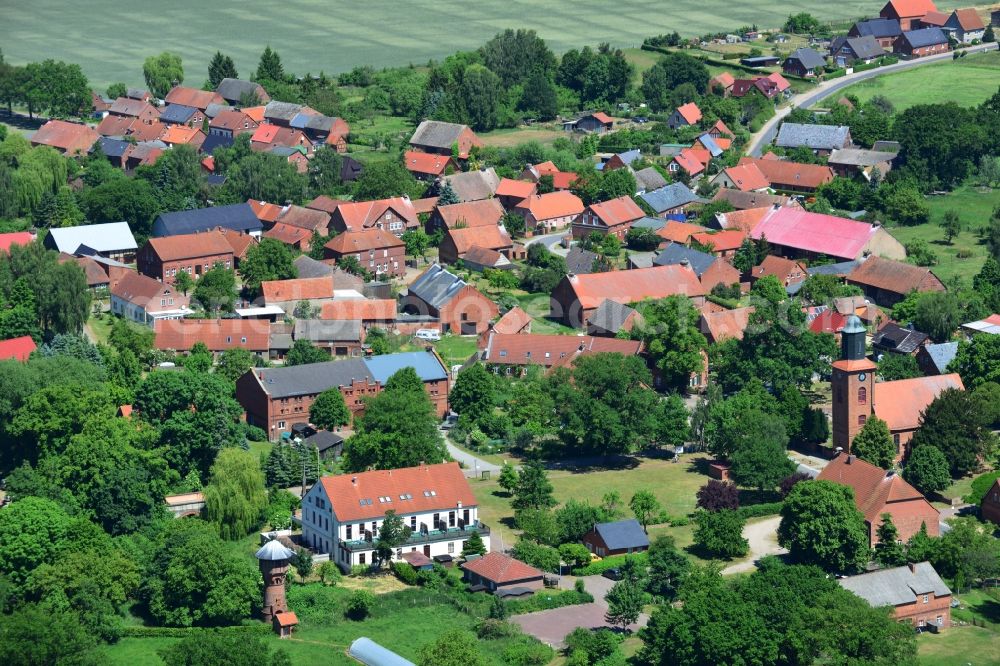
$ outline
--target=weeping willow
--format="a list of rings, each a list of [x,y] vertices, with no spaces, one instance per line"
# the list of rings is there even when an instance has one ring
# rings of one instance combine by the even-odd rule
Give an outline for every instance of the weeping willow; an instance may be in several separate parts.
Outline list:
[[[267,505],[267,495],[264,476],[254,455],[236,448],[227,448],[220,451],[210,470],[211,478],[204,490],[207,519],[216,526],[222,539],[235,540],[244,537],[261,525]]]

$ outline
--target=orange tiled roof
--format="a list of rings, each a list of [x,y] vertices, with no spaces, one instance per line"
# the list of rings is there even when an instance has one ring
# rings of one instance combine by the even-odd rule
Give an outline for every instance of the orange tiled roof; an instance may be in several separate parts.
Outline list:
[[[718,132],[731,138],[733,138],[735,135],[720,118],[710,129],[710,131]],[[733,78],[729,75],[731,80]]]
[[[699,122],[702,117],[702,113],[697,105],[692,101],[677,108],[677,111],[689,125],[693,125]]]
[[[283,207],[279,205],[251,199],[247,201],[257,218],[262,222],[269,223],[275,223],[283,211]]]
[[[216,230],[199,233],[185,234],[173,236],[150,238],[148,244],[162,261],[173,261],[182,259],[202,257],[212,255],[226,254],[232,252],[232,248],[225,238]]]
[[[709,338],[711,342],[719,342],[727,338],[742,339],[749,322],[750,315],[755,311],[755,307],[746,307],[730,310],[724,309],[720,311],[710,312],[702,312],[701,319],[701,329]]]
[[[917,428],[923,411],[942,391],[952,388],[964,391],[964,385],[959,374],[952,374],[922,377],[886,382],[876,382],[874,386],[873,399],[873,408],[876,416],[887,423],[891,431],[910,430]]]
[[[767,276],[773,276],[779,279],[783,285],[787,280],[791,279],[796,281],[800,280],[804,280],[807,275],[806,269],[800,263],[793,260],[775,255],[767,255],[760,265],[753,267],[751,275],[755,278],[759,278]]]
[[[456,248],[457,253],[461,255],[466,253],[470,248],[477,247],[497,250],[512,247],[512,241],[506,231],[496,226],[478,226],[480,227],[455,228],[449,229],[446,233],[450,237]]]
[[[242,112],[248,116],[258,124],[264,121],[264,115],[266,106],[247,107],[243,108]]]
[[[749,234],[756,225],[771,209],[770,205],[765,207],[751,208],[721,213],[717,214],[717,219],[724,229],[734,229],[742,231]]]
[[[691,236],[696,233],[707,231],[706,227],[690,223],[675,221],[668,221],[662,228],[657,231],[657,235],[669,241],[684,244],[686,244]]]
[[[816,188],[833,180],[835,174],[830,167],[822,165],[797,163],[783,160],[744,157],[740,159],[739,165],[754,164],[764,176],[772,187],[795,186],[795,187]]]
[[[449,157],[434,154],[415,151],[406,151],[404,154],[404,164],[407,170],[420,174],[432,175],[437,176],[444,174],[446,168],[450,165],[454,166],[453,160]]]
[[[113,137],[126,136],[133,125],[141,124],[137,118],[130,116],[106,115],[97,126],[96,130],[99,135]]]
[[[505,365],[538,365],[549,367],[564,362],[571,362],[579,355],[602,353],[619,353],[629,356],[639,355],[643,344],[639,341],[591,336],[573,336],[549,334],[521,333],[504,334],[495,331],[481,339],[480,345],[484,362]]]
[[[597,112],[592,114],[592,117],[602,123],[613,123],[613,118],[602,112]]]
[[[298,620],[296,614],[290,611],[281,612],[275,613],[274,618],[280,627],[286,627],[298,625]]]
[[[385,249],[405,246],[404,242],[392,233],[375,228],[358,231],[349,231],[339,234],[326,243],[324,247],[334,252],[344,255],[378,249]]]
[[[725,169],[726,175],[740,191],[748,192],[768,188],[770,184],[767,179],[755,163],[741,163],[736,166]]]
[[[263,237],[277,240],[287,245],[299,246],[302,242],[311,238],[312,234],[310,230],[296,226],[278,222],[270,229],[263,233]]]
[[[346,298],[323,303],[321,311],[320,318],[326,320],[392,321],[397,318],[397,302],[393,299],[372,299]]]
[[[198,129],[192,128],[185,125],[175,124],[170,124],[160,137],[163,142],[169,144],[175,144],[202,143],[206,136]]]
[[[497,552],[491,552],[478,559],[462,564],[462,568],[496,584],[506,584],[523,581],[537,580],[544,575],[541,571],[505,554]]]
[[[614,199],[593,204],[589,207],[592,213],[608,226],[616,226],[635,221],[645,216],[644,211],[634,202],[630,196],[625,195]]]
[[[155,323],[155,337],[154,348],[162,350],[188,351],[198,342],[205,344],[209,350],[216,352],[234,348],[244,348],[254,351],[265,351],[269,349],[270,324],[266,319],[168,319],[160,320]]]
[[[262,293],[266,304],[291,301],[333,298],[333,281],[329,275],[325,277],[292,279],[288,280],[262,281]]]
[[[498,319],[493,325],[493,330],[497,333],[502,335],[507,334],[515,334],[521,331],[532,322],[531,316],[519,306],[515,306]]]
[[[648,298],[657,299],[672,295],[685,295],[691,297],[704,296],[705,292],[696,275],[690,268],[678,265],[667,265],[633,270],[566,276],[584,311],[595,308],[606,299],[625,304],[636,303]]]
[[[708,150],[696,148],[685,148],[672,158],[684,171],[693,176],[697,175],[704,171],[710,159],[710,154]]]
[[[220,226],[218,230],[230,245],[235,257],[240,258],[245,257],[246,253],[250,246],[256,242],[253,236]]]
[[[947,22],[949,18],[949,14],[938,11],[929,11],[920,19],[922,24],[929,26],[943,27]]]
[[[160,140],[168,126],[158,121],[149,124],[136,121],[129,127],[129,136],[134,137],[137,142],[143,142]]]
[[[232,110],[220,111],[210,122],[210,127],[229,130],[233,132],[240,130],[246,130],[255,129],[258,123],[246,113],[242,111]]]
[[[224,104],[225,100],[217,93],[213,91],[205,91],[190,87],[176,86],[167,93],[164,101],[170,104],[178,104],[195,108],[203,111],[211,104]]]
[[[882,469],[853,456],[841,454],[829,462],[816,479],[823,480],[851,487],[854,492],[856,506],[870,523],[875,522],[882,513],[886,512],[887,506],[896,503],[914,503],[922,509],[938,513],[915,488],[910,485],[899,474],[889,473]]]
[[[916,18],[921,17],[931,11],[936,11],[936,6],[932,0],[889,0],[888,6],[891,6],[899,17],[904,18]]]
[[[724,252],[738,249],[748,234],[743,231],[735,229],[713,232],[701,232],[690,235],[691,240],[703,245],[711,245],[715,252]]]
[[[98,132],[85,125],[61,120],[49,120],[31,136],[31,143],[38,145],[45,145],[65,152],[69,154],[86,153],[99,138]]]
[[[336,209],[348,230],[359,230],[374,225],[385,212],[390,209],[404,219],[408,226],[419,225],[416,212],[411,201],[407,198],[397,197],[373,201],[341,203]]]
[[[332,215],[341,204],[350,203],[346,200],[334,199],[326,195],[322,195],[317,197],[307,204],[306,207],[313,210],[319,210]]]
[[[578,215],[583,212],[584,208],[583,202],[575,195],[568,191],[560,190],[544,194],[530,196],[516,206],[516,208],[529,211],[536,221]]]
[[[502,178],[499,184],[496,192],[496,196],[506,196],[524,199],[536,193],[537,185],[533,182]]]
[[[468,227],[491,226],[497,226],[502,220],[505,210],[496,198],[456,203],[438,207],[437,210],[446,227],[454,228],[461,222]]]
[[[710,83],[714,82],[717,83],[726,89],[732,87],[735,82],[734,76],[728,72],[722,72],[711,79]]]
[[[387,510],[395,510],[397,514],[424,513],[436,510],[451,510],[460,505],[465,508],[472,508],[479,505],[457,462],[439,464],[388,470],[377,470],[358,473],[321,477],[320,483],[338,520],[342,522],[381,518]],[[388,498],[383,503],[379,498]]]

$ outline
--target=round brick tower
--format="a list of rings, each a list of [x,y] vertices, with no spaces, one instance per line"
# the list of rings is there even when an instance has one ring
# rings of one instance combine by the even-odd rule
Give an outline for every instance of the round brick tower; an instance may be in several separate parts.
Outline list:
[[[277,539],[273,539],[262,546],[256,553],[264,583],[262,610],[262,620],[270,623],[275,613],[288,611],[285,593],[285,579],[290,562],[295,553],[283,545]]]

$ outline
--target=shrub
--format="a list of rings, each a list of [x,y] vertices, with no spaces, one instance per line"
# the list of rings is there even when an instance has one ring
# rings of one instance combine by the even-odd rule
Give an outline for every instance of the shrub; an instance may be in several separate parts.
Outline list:
[[[584,582],[581,578],[577,578],[574,583],[574,590],[580,593],[582,593],[586,591]]]
[[[989,489],[997,478],[1000,478],[1000,470],[984,474],[974,479],[971,485],[971,492],[963,498],[966,502],[977,505],[981,503]]]
[[[772,502],[746,506],[742,506],[735,512],[745,519],[775,515],[779,514],[782,506],[782,502]]]
[[[481,639],[488,640],[492,640],[512,637],[522,634],[520,626],[512,622],[496,619],[488,618],[482,620],[477,624],[476,629],[477,636]]]
[[[334,588],[318,584],[294,585],[288,589],[287,596],[290,607],[294,608],[300,618],[320,620],[344,614],[344,594]]]
[[[671,519],[669,521],[670,526],[676,527],[680,527],[687,526],[690,522],[689,518],[685,516],[679,516]]]
[[[335,585],[342,578],[340,570],[337,565],[330,561],[325,561],[318,566],[317,573],[322,583],[326,585]]]
[[[255,442],[263,442],[267,441],[267,435],[265,431],[259,427],[251,425],[246,425],[245,434],[247,440]]]
[[[629,555],[620,555],[610,556],[586,566],[572,570],[573,575],[577,576],[598,575],[609,569],[616,568],[620,568],[624,563],[627,557],[631,557],[641,569],[648,567],[648,557],[646,552]]]
[[[555,654],[550,646],[525,638],[505,648],[502,654],[502,662],[511,666],[544,666],[553,660]]]
[[[408,585],[414,586],[418,584],[418,580],[417,571],[408,562],[398,561],[392,564],[394,573],[399,580],[405,584]]]
[[[362,620],[369,616],[375,603],[375,598],[373,594],[366,590],[355,590],[348,599],[345,615],[349,618],[358,621]]]
[[[509,614],[514,615],[574,605],[592,603],[595,599],[590,593],[573,590],[566,590],[557,592],[543,590],[526,599],[506,602]]]

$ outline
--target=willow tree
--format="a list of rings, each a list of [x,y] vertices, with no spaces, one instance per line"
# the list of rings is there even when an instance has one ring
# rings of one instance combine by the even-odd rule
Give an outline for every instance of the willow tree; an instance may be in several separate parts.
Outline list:
[[[261,524],[267,505],[267,496],[264,477],[256,457],[252,454],[236,448],[226,448],[221,450],[211,468],[211,478],[204,490],[207,519],[216,526],[221,537],[228,540],[239,539],[249,534]]]

